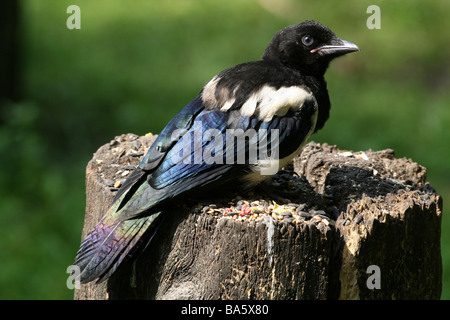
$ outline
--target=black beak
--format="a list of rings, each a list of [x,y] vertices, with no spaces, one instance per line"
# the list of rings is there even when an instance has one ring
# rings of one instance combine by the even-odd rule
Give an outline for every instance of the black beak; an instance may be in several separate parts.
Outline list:
[[[311,50],[311,53],[316,53],[322,56],[328,55],[333,56],[337,56],[360,50],[358,46],[351,42],[337,38],[333,40],[331,45],[325,45],[315,49]]]

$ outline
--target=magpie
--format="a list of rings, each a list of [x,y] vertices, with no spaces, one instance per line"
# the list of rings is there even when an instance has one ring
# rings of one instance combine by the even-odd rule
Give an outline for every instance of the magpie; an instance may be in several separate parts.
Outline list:
[[[288,26],[277,32],[265,49],[261,59],[237,65],[221,72],[207,82],[196,97],[190,102],[166,125],[139,164],[118,191],[109,210],[83,241],[77,253],[74,263],[79,269],[78,279],[83,283],[94,281],[101,282],[111,276],[124,259],[131,256],[145,241],[145,247],[151,240],[165,216],[168,207],[186,196],[190,197],[229,187],[234,188],[251,189],[269,178],[299,153],[310,135],[321,129],[329,116],[330,102],[324,75],[330,62],[337,57],[360,49],[355,44],[338,38],[329,28],[315,21],[305,21],[295,25]]]

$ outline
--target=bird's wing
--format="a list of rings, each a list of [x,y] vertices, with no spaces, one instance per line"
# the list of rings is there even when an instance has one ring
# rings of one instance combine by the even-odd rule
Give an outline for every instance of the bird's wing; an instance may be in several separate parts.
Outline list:
[[[172,134],[178,130],[188,130],[192,125],[195,118],[204,108],[203,104],[199,101],[199,96],[188,104],[177,114],[169,122],[157,137],[153,144],[152,144],[136,170],[133,171],[121,187],[116,194],[113,202],[117,201],[126,192],[134,185],[144,177],[145,178],[149,173],[153,172],[170,149],[177,141],[173,139]],[[125,201],[128,200],[126,197]]]
[[[220,154],[223,149],[224,139],[228,125],[228,113],[215,109],[207,109],[200,97],[192,102],[198,112],[189,121],[183,122],[187,125],[180,128],[171,124],[163,130],[162,140],[157,139],[141,163],[140,170],[148,168],[145,186],[139,196],[132,195],[123,206],[118,217],[121,221],[147,214],[148,210],[155,206],[159,207],[168,201],[178,196],[201,187],[212,186],[213,181],[216,188],[221,184],[228,182],[231,177],[235,177],[247,169],[246,165],[236,166],[232,163],[226,163],[226,161],[210,161],[205,158],[205,151]],[[158,143],[162,144],[162,148],[158,148]],[[212,132],[216,137],[207,134]]]

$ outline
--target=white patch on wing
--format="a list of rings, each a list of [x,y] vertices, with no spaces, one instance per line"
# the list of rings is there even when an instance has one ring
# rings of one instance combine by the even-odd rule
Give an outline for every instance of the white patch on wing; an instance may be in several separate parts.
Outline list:
[[[234,97],[230,99],[225,101],[220,109],[221,111],[225,112],[229,110],[231,108],[235,101],[235,98]]]
[[[235,94],[239,87],[238,85],[231,94],[229,89],[225,87],[221,88],[217,92],[217,85],[220,79],[222,79],[216,76],[204,86],[202,94],[202,99],[205,104],[206,105],[212,108],[220,108],[221,111],[227,111],[231,108],[235,101]]]
[[[299,110],[304,104],[306,100],[314,99],[312,93],[301,87],[297,86],[275,88],[271,86],[265,85],[250,96],[241,108],[241,114],[244,116],[251,116],[256,113],[261,121],[270,121],[275,116],[284,116],[290,109]]]
[[[205,104],[213,107],[217,105],[217,100],[215,95],[217,84],[220,79],[220,78],[216,76],[204,86],[202,94],[202,99]]]

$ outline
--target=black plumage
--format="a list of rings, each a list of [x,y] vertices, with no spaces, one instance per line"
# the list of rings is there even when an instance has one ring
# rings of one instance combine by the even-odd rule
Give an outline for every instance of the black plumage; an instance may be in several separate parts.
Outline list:
[[[164,209],[180,197],[191,196],[232,185],[250,188],[267,179],[298,154],[310,135],[323,127],[329,115],[330,105],[324,74],[331,60],[346,53],[359,50],[356,45],[340,39],[328,28],[315,21],[306,21],[297,25],[289,26],[277,32],[265,50],[261,60],[241,64],[222,71],[204,86],[197,97],[184,107],[164,128],[139,165],[118,192],[111,207],[99,223],[84,240],[77,254],[75,265],[80,266],[82,283],[97,279],[101,281],[109,277],[130,253],[136,251],[137,244],[151,239],[165,215]],[[239,143],[230,143],[246,137]],[[259,149],[253,154],[255,146]],[[266,154],[260,150],[271,151]]]

